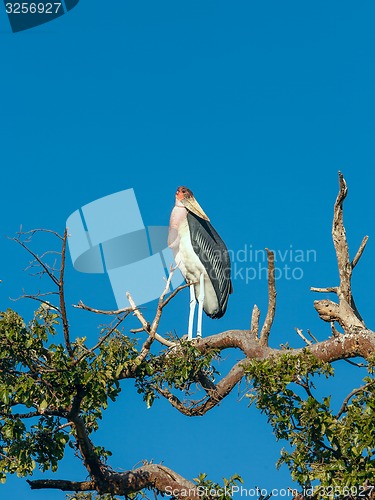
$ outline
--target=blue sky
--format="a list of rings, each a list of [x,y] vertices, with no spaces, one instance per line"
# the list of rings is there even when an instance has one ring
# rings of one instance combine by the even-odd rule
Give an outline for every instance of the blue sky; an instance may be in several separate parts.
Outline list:
[[[81,2],[73,10],[51,23],[13,35],[4,10],[0,7],[1,113],[0,159],[2,170],[0,251],[1,309],[9,306],[8,297],[20,295],[23,286],[38,288],[22,272],[29,259],[6,238],[22,228],[47,227],[62,232],[68,215],[84,204],[123,189],[134,187],[145,225],[167,225],[177,185],[188,185],[235,256],[244,248],[302,251],[314,250],[316,257],[308,262],[285,261],[301,278],[288,280],[284,272],[278,282],[278,311],[270,343],[302,346],[293,328],[311,329],[320,340],[329,336],[329,328],[316,317],[310,286],[330,286],[337,283],[337,272],[330,232],[332,207],[337,191],[337,171],[342,170],[350,187],[345,216],[350,246],[354,253],[366,233],[371,238],[354,278],[357,305],[369,327],[373,322],[374,271],[373,216],[375,109],[375,60],[374,3],[368,0],[326,2],[227,0]],[[204,418],[188,419],[160,400],[148,411],[130,383],[126,383],[116,406],[107,410],[95,442],[113,449],[112,466],[127,470],[143,459],[161,461],[190,479],[205,470],[214,481],[238,472],[244,477],[246,487],[285,488],[293,484],[286,469],[274,469],[282,444],[276,443],[264,417],[234,393]],[[248,256],[246,263],[238,262],[233,294],[226,316],[217,322],[204,318],[204,335],[248,326],[254,302],[266,314],[266,279],[258,274],[246,283],[238,268],[259,268]],[[112,307],[116,305],[105,277],[79,274],[67,263],[68,305],[82,299],[95,307]],[[185,332],[189,295],[179,295],[162,320],[161,331]],[[62,492],[31,492],[23,479],[12,478],[1,489],[2,500],[18,495],[36,500],[65,498]],[[358,381],[358,369],[337,363],[337,381],[325,388],[343,398]],[[85,313],[72,312],[73,330],[95,340],[95,319]],[[61,478],[84,480],[86,471],[68,455],[59,472]],[[18,302],[14,307],[27,316],[32,305]],[[146,306],[151,318],[154,304]],[[235,352],[227,362],[238,358]]]

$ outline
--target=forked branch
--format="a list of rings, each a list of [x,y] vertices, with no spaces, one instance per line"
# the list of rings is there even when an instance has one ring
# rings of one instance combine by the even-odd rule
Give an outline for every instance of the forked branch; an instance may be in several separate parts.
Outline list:
[[[341,172],[339,172],[339,191],[334,206],[334,211],[332,229],[332,236],[335,249],[339,273],[340,285],[335,287],[321,288],[312,287],[311,290],[317,292],[331,292],[336,294],[339,300],[338,304],[328,300],[323,300],[315,301],[314,306],[322,320],[332,323],[337,321],[347,333],[354,328],[366,328],[354,301],[351,285],[352,272],[362,255],[369,237],[364,237],[360,246],[353,260],[350,260],[349,249],[343,219],[343,204],[348,192],[347,186],[344,178]]]
[[[40,275],[46,275],[53,283],[57,287],[57,291],[48,292],[44,294],[39,292],[35,294],[23,294],[22,298],[29,298],[35,300],[56,311],[59,315],[61,319],[65,346],[70,357],[73,358],[74,354],[71,345],[68,320],[66,308],[64,286],[64,279],[66,259],[67,233],[65,229],[63,237],[54,231],[45,229],[36,229],[25,232],[20,231],[16,238],[10,238],[27,251],[33,258],[29,267],[37,267],[41,269]],[[29,248],[33,236],[38,233],[49,233],[60,239],[62,242],[61,252],[53,251],[44,252],[41,256]],[[60,269],[56,269],[55,264],[50,265],[44,260],[51,254],[61,255]],[[41,297],[48,295],[55,295],[56,293],[59,297],[59,306],[50,303]]]

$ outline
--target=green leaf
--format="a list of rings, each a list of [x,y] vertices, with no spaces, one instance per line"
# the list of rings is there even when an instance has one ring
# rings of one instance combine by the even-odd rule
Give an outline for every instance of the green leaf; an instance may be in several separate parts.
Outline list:
[[[40,403],[39,407],[39,411],[43,412],[48,406],[48,403],[45,399]]]

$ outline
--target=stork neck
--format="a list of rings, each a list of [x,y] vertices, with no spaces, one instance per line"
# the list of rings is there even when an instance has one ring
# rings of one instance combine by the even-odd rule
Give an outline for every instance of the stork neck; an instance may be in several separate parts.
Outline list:
[[[178,207],[185,208],[181,200],[180,200],[176,198],[175,205],[175,207]]]
[[[187,211],[185,207],[181,204],[181,206],[177,205],[177,201],[176,200],[176,204],[172,211],[170,221],[170,228],[174,228],[178,229],[181,223],[186,219],[187,215]]]

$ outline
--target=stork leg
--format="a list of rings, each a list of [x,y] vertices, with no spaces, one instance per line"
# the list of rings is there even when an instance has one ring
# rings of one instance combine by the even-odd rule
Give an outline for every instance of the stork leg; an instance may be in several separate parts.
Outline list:
[[[192,340],[193,332],[194,310],[195,312],[196,300],[194,286],[195,285],[190,285],[190,311],[189,315],[188,336],[188,341]]]
[[[204,295],[205,297],[204,288],[204,277],[203,272],[200,276],[200,290],[198,298],[198,305],[199,303],[198,312],[197,333],[197,338],[201,338],[202,336],[202,321],[203,309]]]

